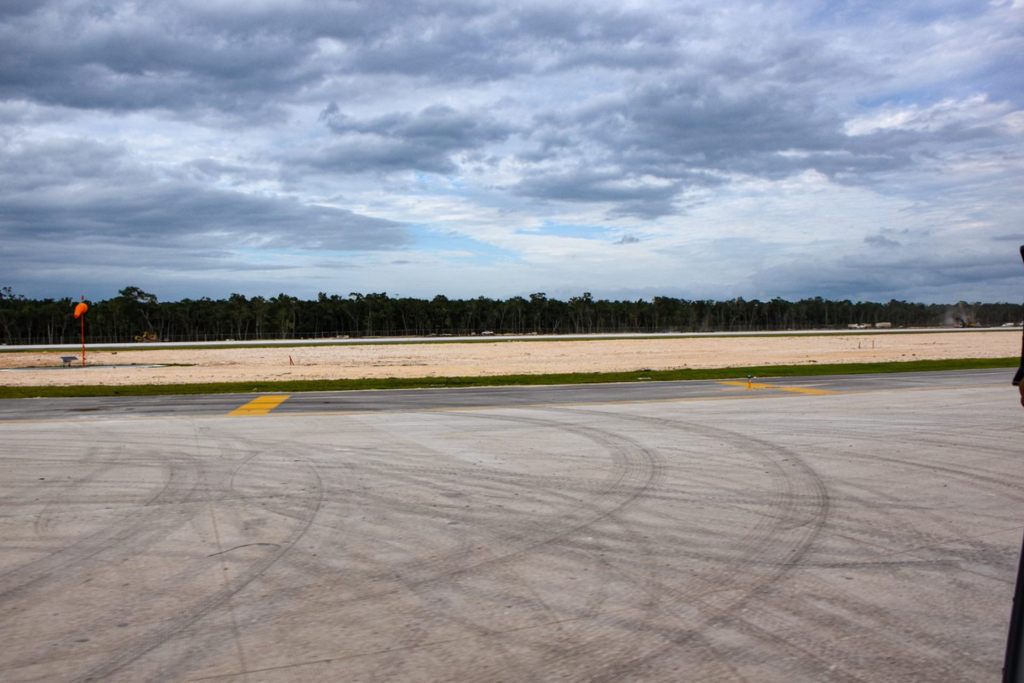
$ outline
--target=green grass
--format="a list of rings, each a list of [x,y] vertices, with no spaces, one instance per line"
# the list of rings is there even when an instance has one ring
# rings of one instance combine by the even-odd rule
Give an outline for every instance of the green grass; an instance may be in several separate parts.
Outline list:
[[[751,366],[709,369],[647,370],[629,372],[449,377],[266,381],[154,385],[106,386],[102,385],[68,386],[0,387],[0,398],[115,396],[181,395],[223,393],[337,391],[506,386],[523,386],[651,381],[733,379],[751,375],[762,378],[781,377],[961,370],[966,369],[1011,368],[1018,366],[1019,359],[1014,357],[872,363]]]

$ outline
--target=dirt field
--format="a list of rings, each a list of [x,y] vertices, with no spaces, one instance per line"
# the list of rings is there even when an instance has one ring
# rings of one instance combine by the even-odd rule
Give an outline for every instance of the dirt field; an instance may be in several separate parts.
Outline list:
[[[1021,330],[814,336],[718,337],[573,341],[496,340],[492,343],[398,344],[266,348],[126,350],[88,353],[88,367],[60,368],[60,356],[71,352],[0,353],[0,385],[161,384],[261,380],[452,376],[617,371],[812,363],[875,362],[907,360],[1014,356],[1019,350]],[[142,367],[162,364],[178,364],[170,367]]]

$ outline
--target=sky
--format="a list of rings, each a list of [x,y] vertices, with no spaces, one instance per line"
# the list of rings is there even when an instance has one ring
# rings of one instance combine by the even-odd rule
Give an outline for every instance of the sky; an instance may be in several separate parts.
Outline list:
[[[26,296],[104,299],[133,284],[166,300],[207,296],[385,292],[393,296],[506,297],[541,292],[560,299],[590,291],[598,298],[828,298],[873,301],[1019,301],[1024,295],[1024,271],[1016,248],[1024,241],[1024,0],[901,2],[545,2],[265,0],[0,0],[0,284]]]

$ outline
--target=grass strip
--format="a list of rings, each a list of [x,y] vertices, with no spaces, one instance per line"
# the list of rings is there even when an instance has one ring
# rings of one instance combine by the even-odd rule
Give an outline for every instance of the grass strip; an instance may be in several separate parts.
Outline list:
[[[707,369],[645,370],[622,372],[502,375],[492,376],[343,379],[227,382],[183,384],[114,386],[108,385],[0,387],[0,398],[134,396],[183,395],[226,393],[336,391],[512,386],[587,384],[623,382],[733,379],[754,376],[762,378],[782,377],[939,371],[1017,367],[1019,359],[1015,357],[979,358],[868,363],[747,366]]]

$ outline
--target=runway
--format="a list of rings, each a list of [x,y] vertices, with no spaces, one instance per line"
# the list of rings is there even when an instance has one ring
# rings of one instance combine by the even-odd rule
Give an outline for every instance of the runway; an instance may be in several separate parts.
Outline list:
[[[685,382],[518,388],[0,401],[0,680],[444,681],[633,680],[670,681],[990,681],[999,675],[1024,520],[1024,415],[1007,371],[956,372],[718,382]]]

